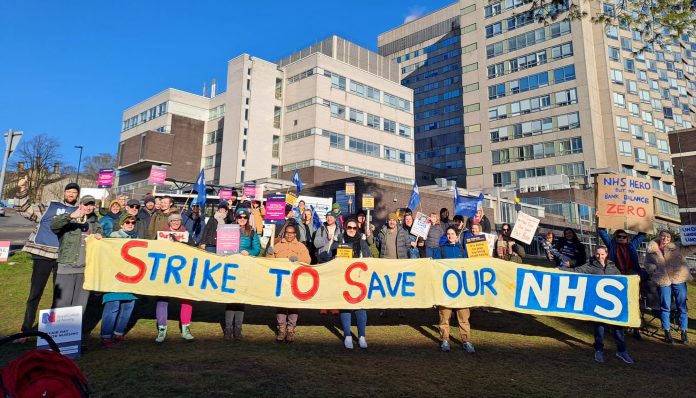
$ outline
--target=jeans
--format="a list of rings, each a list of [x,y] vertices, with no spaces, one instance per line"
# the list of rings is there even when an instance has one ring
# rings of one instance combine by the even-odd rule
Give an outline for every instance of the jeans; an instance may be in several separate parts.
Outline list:
[[[358,337],[365,337],[367,320],[367,314],[366,310],[360,309],[361,310],[350,311],[346,311],[342,310],[340,313],[340,319],[342,327],[344,333],[344,337],[348,337],[352,336],[351,327],[352,313],[355,313],[358,332]]]
[[[661,325],[663,330],[670,330],[670,316],[672,299],[672,295],[675,295],[676,306],[679,313],[679,326],[680,330],[684,331],[688,329],[688,314],[686,302],[687,298],[687,283],[681,283],[663,287],[659,287],[661,314]]]
[[[441,257],[441,251],[440,247],[426,247],[425,249],[426,257],[434,259],[440,259]]]
[[[205,250],[208,252],[216,253],[216,246],[206,246]]]
[[[123,336],[135,304],[135,300],[123,300],[121,301],[112,301],[105,303],[102,314],[101,337],[106,339],[111,338],[115,335]]]
[[[610,326],[600,323],[595,324],[594,336],[595,340],[594,345],[594,349],[597,351],[603,351],[604,345],[604,338],[605,328]],[[617,350],[618,353],[626,352],[625,340],[624,335],[624,329],[617,326],[613,326],[613,335]]]
[[[29,294],[27,299],[24,320],[21,328],[22,332],[26,332],[34,330],[34,323],[36,319],[36,315],[41,298],[49,278],[52,274],[55,285],[57,266],[57,260],[39,256],[33,256],[33,264]]]

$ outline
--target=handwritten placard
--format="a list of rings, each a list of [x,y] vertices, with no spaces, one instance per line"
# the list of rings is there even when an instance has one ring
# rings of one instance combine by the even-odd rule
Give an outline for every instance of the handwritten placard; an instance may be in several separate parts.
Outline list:
[[[519,212],[518,217],[513,228],[511,235],[512,238],[525,243],[526,244],[530,244],[535,236],[536,230],[539,224],[540,220],[525,213]]]
[[[681,241],[682,245],[687,246],[696,245],[696,225],[682,225],[680,228],[680,233]]]
[[[597,205],[598,227],[612,229],[625,229],[648,233],[653,233],[654,210],[652,188],[650,181],[618,174],[598,174],[597,179]]]
[[[186,231],[181,232],[177,231],[157,231],[157,240],[173,240],[184,243],[188,242],[189,237],[189,233]]]
[[[428,216],[421,212],[417,212],[417,213],[410,231],[411,234],[415,236],[419,236],[425,239],[428,235],[432,222]]]

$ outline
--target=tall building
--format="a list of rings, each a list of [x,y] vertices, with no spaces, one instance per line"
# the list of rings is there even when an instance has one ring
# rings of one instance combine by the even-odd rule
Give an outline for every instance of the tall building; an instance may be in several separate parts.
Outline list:
[[[414,178],[412,90],[400,84],[398,67],[395,62],[336,36],[332,36],[277,62],[271,62],[244,54],[228,61],[227,92],[209,97],[169,89],[124,111],[118,161],[122,191],[147,185],[147,174],[153,164],[169,166],[168,177],[193,182],[202,166],[206,171],[206,178],[210,183],[228,185],[266,178],[281,178],[289,180],[297,168],[304,183],[316,183],[357,175],[412,184]]]
[[[570,22],[562,18],[565,7],[544,9],[544,13],[560,15],[556,20],[546,25],[537,23],[535,14],[529,11],[531,0],[504,0],[487,2],[462,0],[382,34],[378,38],[379,53],[397,62],[400,67],[402,83],[414,90],[416,177],[419,184],[426,185],[438,177],[457,179],[460,185],[472,189],[499,187],[525,191],[550,189],[542,181],[550,176],[567,175],[567,187],[582,182],[586,174],[595,169],[608,169],[651,180],[654,191],[658,222],[678,222],[673,170],[671,166],[668,133],[676,129],[691,127],[694,121],[696,82],[693,78],[696,44],[685,36],[680,44],[638,52],[644,46],[639,33],[622,26],[607,26],[592,23],[589,18]],[[592,15],[614,12],[612,3],[580,2],[579,6]]]

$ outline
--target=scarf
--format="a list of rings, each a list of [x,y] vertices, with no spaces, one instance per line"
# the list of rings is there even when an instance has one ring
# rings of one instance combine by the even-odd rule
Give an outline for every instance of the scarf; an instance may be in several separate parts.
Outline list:
[[[106,217],[109,217],[113,219],[114,220],[119,220],[120,216],[121,216],[121,212],[117,213],[114,213],[110,211],[106,214]]]
[[[629,251],[627,245],[623,244],[616,244],[616,265],[619,269],[622,274],[626,274],[633,269],[633,264],[631,264],[630,256]]]
[[[345,244],[352,246],[353,252],[353,258],[360,258],[361,256],[361,241],[362,239],[360,234],[356,231],[356,235],[353,237],[348,236],[348,234],[344,234],[344,240]]]

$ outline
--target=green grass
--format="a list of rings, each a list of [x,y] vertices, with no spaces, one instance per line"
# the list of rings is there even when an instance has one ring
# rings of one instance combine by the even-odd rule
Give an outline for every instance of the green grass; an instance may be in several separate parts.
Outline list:
[[[177,321],[171,321],[169,339],[159,347],[153,342],[155,332],[153,300],[142,299],[139,313],[144,315],[127,335],[127,341],[121,346],[111,349],[100,348],[98,337],[98,324],[91,334],[87,351],[78,363],[101,397],[131,397],[324,396],[460,396],[472,394],[482,396],[694,396],[696,365],[696,344],[668,346],[655,338],[646,338],[638,342],[627,336],[628,349],[637,363],[629,367],[615,358],[613,340],[607,335],[606,364],[600,365],[592,361],[591,325],[580,321],[503,312],[474,310],[471,318],[476,355],[467,354],[456,345],[449,354],[438,352],[436,314],[431,310],[408,310],[405,319],[397,319],[395,311],[385,320],[370,310],[367,334],[369,349],[349,352],[343,348],[337,317],[311,310],[301,311],[296,344],[291,345],[274,343],[274,309],[247,307],[243,342],[223,342],[220,324],[224,308],[221,304],[199,303],[194,306],[193,332],[197,340],[186,344],[176,333]],[[31,270],[30,257],[19,253],[0,267],[1,314],[0,335],[15,333],[21,324]],[[0,347],[0,366],[33,348],[28,344]],[[178,306],[172,302],[169,319],[177,319]],[[41,309],[50,306],[49,290],[43,297]],[[689,292],[692,303],[696,298],[696,286],[692,284]],[[99,314],[100,308],[94,305],[94,313]],[[453,336],[458,339],[458,332],[453,328]],[[696,340],[693,328],[689,335]]]

